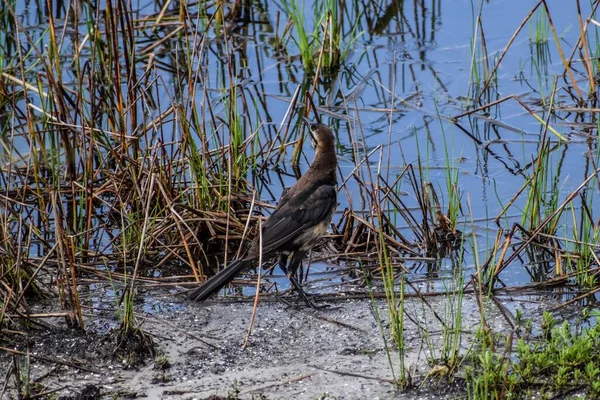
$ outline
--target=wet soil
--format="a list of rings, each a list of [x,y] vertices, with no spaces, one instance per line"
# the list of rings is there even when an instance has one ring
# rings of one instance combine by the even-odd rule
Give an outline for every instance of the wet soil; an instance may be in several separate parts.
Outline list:
[[[70,399],[139,398],[162,399],[215,399],[222,398],[261,399],[453,399],[464,393],[459,384],[449,384],[443,376],[430,378],[422,390],[399,391],[391,381],[399,372],[399,355],[394,344],[382,338],[389,336],[385,304],[362,300],[342,300],[331,303],[332,307],[324,310],[298,309],[279,302],[260,302],[255,320],[246,348],[244,344],[251,320],[252,304],[215,302],[202,304],[190,303],[171,294],[165,293],[153,297],[152,313],[139,311],[141,326],[154,339],[156,356],[143,365],[133,363],[130,358],[115,357],[115,338],[108,332],[100,333],[110,323],[90,314],[87,332],[69,328],[59,320],[44,322],[47,327],[32,327],[28,337],[19,342],[14,340],[3,346],[26,351],[26,339],[32,355],[48,357],[63,363],[49,362],[30,356],[30,378],[37,391],[59,389],[54,398]],[[426,343],[441,341],[441,330],[432,310],[442,315],[449,299],[441,295],[440,298],[406,300],[406,313],[415,321],[405,318],[406,364],[415,380],[427,376],[436,366],[430,361],[439,357],[440,342],[430,348]],[[475,299],[466,295],[463,301],[463,344],[468,345],[479,320]],[[1,353],[0,370],[7,371],[12,361],[5,351]],[[4,398],[17,398],[12,374]],[[488,316],[489,322],[502,331],[503,319]],[[381,325],[375,315],[374,304],[380,316]],[[426,338],[423,330],[425,326],[429,329]],[[7,379],[4,372],[0,379]]]

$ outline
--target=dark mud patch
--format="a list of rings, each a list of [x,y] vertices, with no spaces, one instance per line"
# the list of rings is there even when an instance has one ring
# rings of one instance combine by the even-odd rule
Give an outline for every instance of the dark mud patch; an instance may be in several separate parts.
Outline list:
[[[153,358],[155,354],[155,344],[151,335],[145,333],[143,329],[137,328],[131,328],[127,329],[122,326],[120,329],[111,331],[110,337],[116,346],[112,356],[124,361],[127,364],[133,367],[140,366],[144,364],[146,360]]]
[[[280,303],[260,303],[247,347],[243,346],[250,323],[253,305],[246,303],[227,304],[223,303],[197,304],[173,299],[171,294],[153,298],[151,302],[164,302],[163,312],[144,315],[143,328],[156,344],[156,356],[143,365],[134,366],[113,356],[115,345],[110,333],[84,333],[77,330],[54,327],[46,331],[36,330],[27,338],[30,352],[66,362],[61,364],[31,358],[30,378],[48,390],[59,389],[58,394],[64,398],[85,398],[86,393],[101,398],[204,399],[210,398],[273,399],[305,398],[366,399],[388,398],[411,399],[452,399],[465,394],[461,384],[449,384],[445,377],[430,378],[423,386],[424,390],[399,391],[391,382],[399,370],[399,355],[393,344],[382,339],[381,328],[387,333],[387,316],[384,303],[376,303],[383,321],[377,322],[370,301],[349,300],[339,301],[330,310],[295,309]],[[407,321],[405,329],[406,350],[405,362],[415,380],[427,376],[435,366],[432,362],[436,357],[425,342],[442,340],[432,314],[420,299],[407,299],[404,306],[415,322]],[[466,295],[463,301],[463,341],[467,346],[479,321],[476,301]],[[449,300],[445,297],[427,299],[432,309],[439,311]],[[5,371],[13,360],[4,351],[0,360],[0,369]],[[498,329],[502,329],[503,319],[490,313],[488,321]],[[13,379],[9,379],[6,398],[13,398],[15,392]],[[13,341],[8,347],[26,351],[27,345]],[[428,340],[423,337],[422,326],[428,326]]]

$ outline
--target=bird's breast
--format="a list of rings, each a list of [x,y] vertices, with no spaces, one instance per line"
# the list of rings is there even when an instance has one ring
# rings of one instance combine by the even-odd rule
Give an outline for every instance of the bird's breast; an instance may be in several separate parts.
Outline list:
[[[322,222],[307,230],[297,237],[295,241],[299,246],[301,251],[307,251],[311,249],[323,236],[326,233],[331,220],[331,218],[327,218],[326,220]]]

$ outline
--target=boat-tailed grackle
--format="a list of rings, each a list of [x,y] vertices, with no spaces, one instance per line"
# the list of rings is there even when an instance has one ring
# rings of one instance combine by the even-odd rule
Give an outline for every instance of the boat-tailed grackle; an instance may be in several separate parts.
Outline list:
[[[280,266],[286,273],[292,284],[308,305],[315,307],[300,286],[296,273],[304,257],[326,232],[337,204],[337,161],[334,144],[334,135],[330,128],[323,124],[317,123],[312,124],[305,120],[309,126],[313,143],[316,149],[315,157],[307,172],[283,195],[275,210],[262,225],[262,233],[257,234],[247,254],[231,264],[209,279],[200,287],[189,292],[188,299],[195,301],[203,301],[218,291],[233,280],[235,276],[258,261],[262,246],[262,258],[266,259],[279,255]]]

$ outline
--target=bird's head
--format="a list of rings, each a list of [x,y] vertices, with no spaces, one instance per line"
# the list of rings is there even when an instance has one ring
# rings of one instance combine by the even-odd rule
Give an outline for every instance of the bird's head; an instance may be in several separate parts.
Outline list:
[[[309,120],[305,118],[304,121],[308,126],[310,131],[312,144],[317,150],[332,149],[334,148],[334,135],[331,129],[327,126],[323,124],[319,123],[311,123]]]

